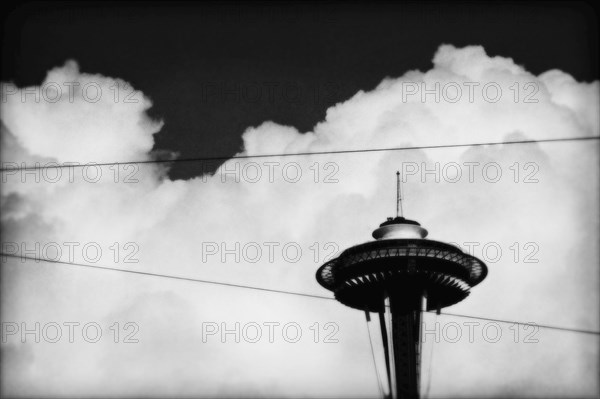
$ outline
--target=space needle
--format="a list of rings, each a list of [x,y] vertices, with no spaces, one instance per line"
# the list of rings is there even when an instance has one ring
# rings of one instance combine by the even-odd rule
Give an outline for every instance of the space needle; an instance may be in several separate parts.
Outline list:
[[[456,304],[468,296],[472,287],[480,283],[487,276],[487,267],[482,261],[449,244],[427,239],[428,231],[415,221],[403,218],[400,173],[397,172],[396,218],[387,218],[372,234],[374,240],[348,248],[336,258],[329,261],[318,269],[316,277],[320,285],[334,293],[336,299],[344,305],[366,312],[367,322],[371,321],[370,313],[378,313],[384,351],[389,392],[387,396],[394,399],[419,398],[419,386],[421,347],[420,333],[422,312],[436,310]]]

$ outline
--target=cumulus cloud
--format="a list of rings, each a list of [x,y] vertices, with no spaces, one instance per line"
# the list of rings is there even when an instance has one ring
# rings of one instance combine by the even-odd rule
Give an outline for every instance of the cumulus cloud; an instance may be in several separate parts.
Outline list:
[[[56,256],[58,243],[61,259],[90,264],[82,247],[93,242],[103,253],[96,265],[324,295],[328,295],[314,281],[314,272],[327,256],[370,238],[370,232],[395,210],[395,170],[403,170],[406,215],[423,223],[432,238],[460,244],[475,242],[472,253],[488,262],[490,275],[467,300],[448,311],[598,330],[598,149],[596,141],[460,148],[235,159],[226,160],[215,172],[186,180],[170,180],[164,166],[151,164],[74,168],[3,173],[1,215],[4,251],[34,250],[39,242],[42,255]],[[362,314],[331,301],[149,277],[13,259],[2,260],[2,322],[35,323],[98,322],[106,336],[99,342],[21,343],[18,334],[3,342],[3,377],[14,379],[2,393],[23,395],[94,394],[240,396],[378,396]],[[380,84],[328,109],[324,120],[307,133],[268,121],[242,132],[243,146],[239,156],[556,138],[599,136],[599,83],[578,82],[565,72],[554,70],[535,76],[509,58],[488,56],[482,47],[441,45],[433,58],[433,68],[383,79]],[[3,86],[1,161],[8,166],[74,162],[82,164],[154,159],[153,139],[164,123],[148,117],[151,100],[120,79],[81,72],[74,60],[51,70],[39,87]],[[590,395],[597,391],[598,341],[585,336],[539,330],[539,344],[515,343],[505,325],[503,340],[492,345],[477,335],[474,343],[436,343],[431,393],[438,396],[513,395]],[[277,335],[271,344],[265,336],[256,344],[213,336],[206,343],[201,340],[203,322],[234,327],[234,323],[295,322],[302,327],[303,339],[291,344]],[[115,321],[123,338],[125,322],[137,323],[139,344],[113,343]],[[338,343],[323,343],[324,324],[336,323]],[[565,373],[548,366],[560,362],[573,372]],[[321,334],[315,344],[315,322]],[[463,320],[438,317],[440,322]],[[127,255],[139,263],[123,262]],[[481,368],[492,357],[494,364]]]

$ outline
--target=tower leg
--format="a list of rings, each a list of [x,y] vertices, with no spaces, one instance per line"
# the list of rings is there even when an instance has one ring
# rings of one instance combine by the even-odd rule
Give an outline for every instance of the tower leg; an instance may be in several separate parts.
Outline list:
[[[395,387],[392,383],[392,373],[391,369],[390,358],[393,357],[391,347],[388,342],[388,335],[386,327],[386,312],[380,312],[379,315],[380,325],[380,329],[382,337],[382,341],[384,349],[385,360],[388,389],[389,387],[387,398],[393,398],[395,394]]]

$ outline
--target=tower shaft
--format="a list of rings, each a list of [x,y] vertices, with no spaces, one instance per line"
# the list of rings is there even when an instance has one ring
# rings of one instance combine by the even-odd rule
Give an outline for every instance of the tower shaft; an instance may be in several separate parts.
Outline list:
[[[391,397],[395,399],[419,399],[420,344],[420,330],[422,297],[422,293],[395,293],[387,294],[385,301],[385,311],[380,313],[380,317],[382,329],[382,337],[386,353],[386,366],[390,388]]]

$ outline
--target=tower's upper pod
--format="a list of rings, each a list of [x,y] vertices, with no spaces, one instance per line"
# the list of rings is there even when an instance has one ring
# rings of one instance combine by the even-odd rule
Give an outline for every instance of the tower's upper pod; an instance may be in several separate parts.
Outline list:
[[[420,226],[418,222],[406,219],[401,216],[394,218],[388,218],[386,222],[382,223],[379,228],[373,231],[372,235],[376,240],[385,239],[423,239],[428,235],[428,231]]]

